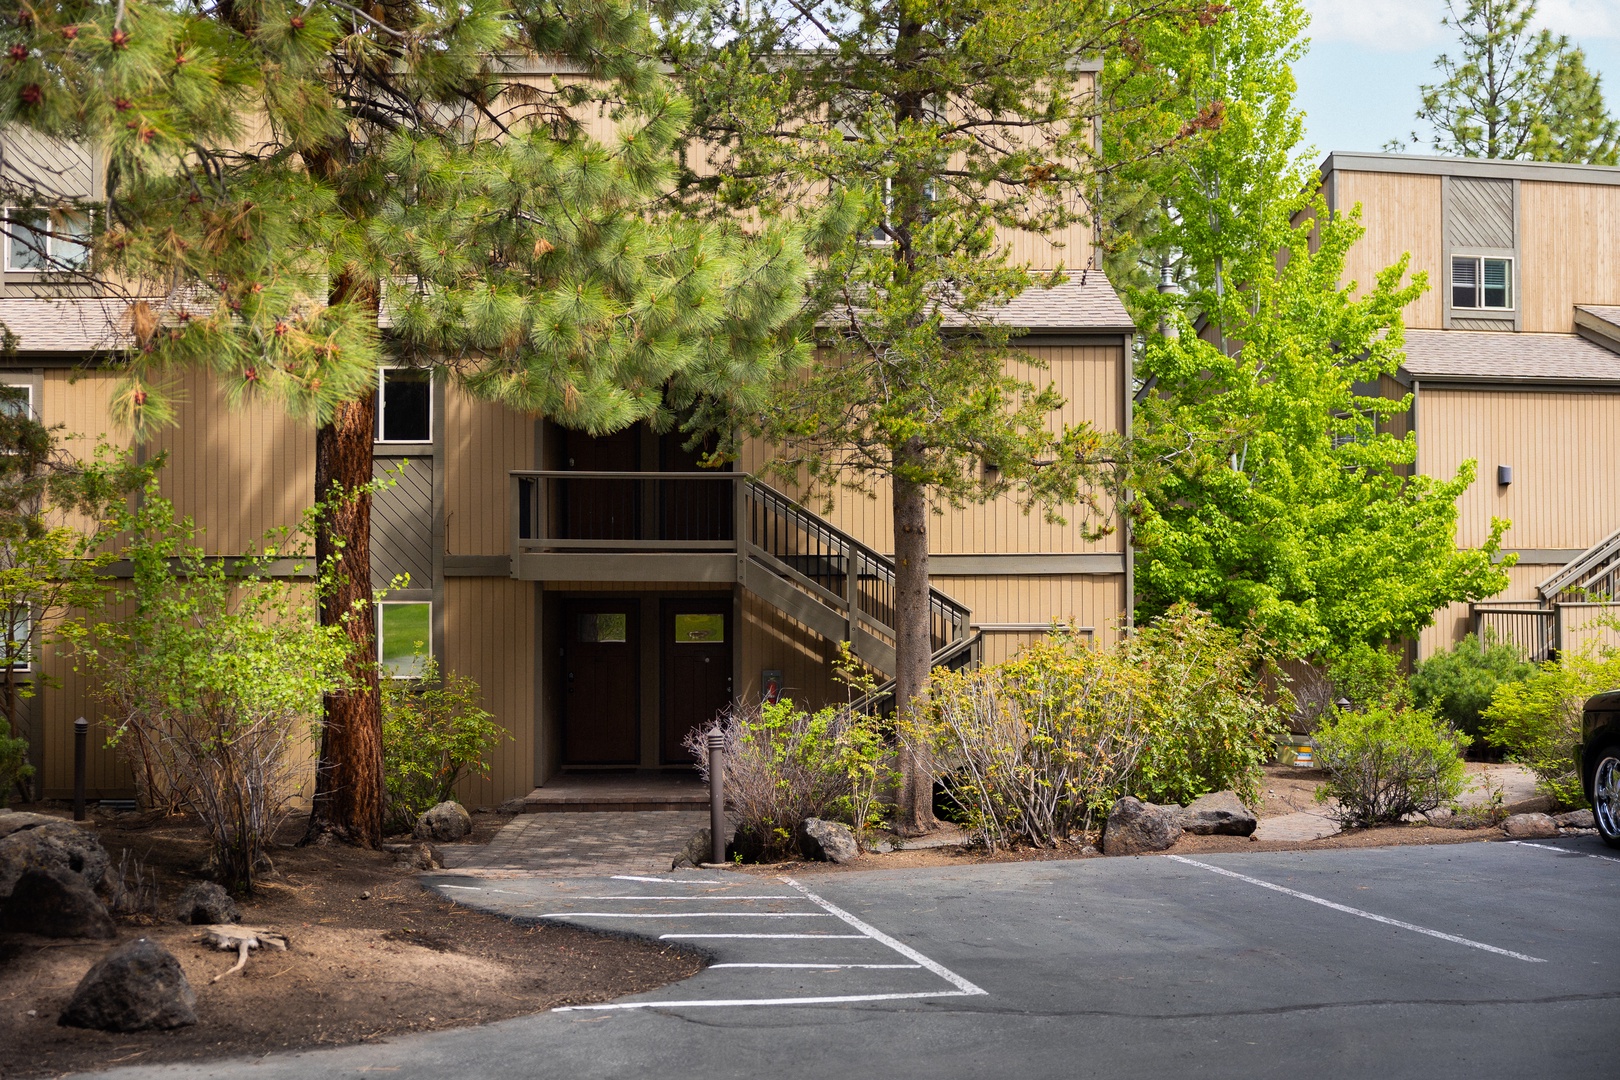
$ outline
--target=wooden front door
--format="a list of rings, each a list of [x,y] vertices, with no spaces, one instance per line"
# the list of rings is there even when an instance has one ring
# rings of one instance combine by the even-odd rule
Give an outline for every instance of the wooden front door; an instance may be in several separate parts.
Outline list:
[[[691,764],[693,756],[681,745],[692,728],[706,729],[732,701],[732,649],[731,602],[729,597],[722,600],[667,600],[662,604],[660,633],[664,672],[661,717],[661,760],[666,764]]]
[[[640,481],[583,478],[564,481],[563,511],[564,517],[559,534],[561,538],[583,540],[623,540],[640,538],[641,494]],[[640,468],[640,427],[636,426],[611,435],[592,437],[583,432],[569,430],[565,434],[563,447],[568,470],[588,471],[637,472]]]
[[[569,600],[565,606],[563,766],[637,765],[639,760],[639,653],[638,602],[622,600]]]

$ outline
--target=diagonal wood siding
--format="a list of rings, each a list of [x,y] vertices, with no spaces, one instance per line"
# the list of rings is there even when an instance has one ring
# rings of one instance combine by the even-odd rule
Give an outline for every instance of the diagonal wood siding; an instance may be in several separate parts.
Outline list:
[[[1514,247],[1515,234],[1513,181],[1488,179],[1452,177],[1449,184],[1449,203],[1446,209],[1445,226],[1448,240],[1453,248],[1487,248],[1510,249]]]
[[[373,588],[386,588],[396,575],[409,576],[407,588],[422,589],[432,587],[432,509],[433,463],[431,458],[376,457],[374,461],[374,477],[391,479],[392,485],[375,492],[372,503],[371,564]]]

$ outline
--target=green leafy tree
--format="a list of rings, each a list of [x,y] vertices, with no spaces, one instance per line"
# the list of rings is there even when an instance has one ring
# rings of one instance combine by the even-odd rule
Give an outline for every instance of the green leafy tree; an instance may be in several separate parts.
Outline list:
[[[1612,165],[1620,161],[1620,124],[1610,115],[1602,91],[1600,76],[1588,68],[1584,52],[1565,36],[1531,28],[1539,5],[1535,0],[1449,0],[1443,23],[1458,33],[1458,54],[1443,53],[1434,60],[1440,81],[1420,87],[1422,102],[1415,117],[1431,128],[1427,142],[1438,153],[1490,159],[1522,159]],[[1413,144],[1425,142],[1416,131],[1410,136]]]
[[[748,426],[779,448],[775,471],[809,491],[888,489],[895,539],[896,700],[903,715],[924,708],[931,654],[928,612],[929,524],[933,511],[1013,493],[1031,505],[1076,506],[1090,528],[1104,528],[1094,484],[1104,439],[1089,428],[1054,429],[1050,418],[1063,400],[1049,385],[1009,374],[1009,360],[1027,361],[996,311],[1022,292],[1062,282],[1067,273],[1037,271],[1009,254],[1008,230],[1046,235],[1080,220],[1098,101],[1081,69],[1170,5],[1063,0],[1031,5],[999,0],[924,4],[909,0],[766,2],[749,5],[710,2],[660,7],[668,58],[695,106],[689,204],[719,214],[803,221],[819,259],[808,314],[817,321],[818,362],[789,381]],[[918,832],[932,824],[932,778],[909,746],[902,751],[898,826]]]
[[[61,0],[24,7],[0,29],[0,123],[99,148],[106,185],[88,263],[53,262],[58,278],[87,280],[128,300],[121,327],[132,337],[114,413],[142,433],[173,419],[172,373],[209,370],[232,397],[270,400],[317,425],[315,497],[337,507],[316,532],[315,558],[337,574],[321,616],[350,637],[347,689],[328,696],[311,832],[371,845],[380,840],[384,798],[381,724],[370,594],[370,492],[376,368],[382,361],[430,366],[478,394],[600,434],[637,421],[715,423],[798,349],[776,331],[798,309],[803,257],[793,235],[769,225],[752,238],[660,213],[686,111],[647,60],[646,13],[626,0],[474,0],[450,7],[412,0],[370,7],[329,0],[181,5],[135,0]],[[533,54],[562,58],[589,78],[540,80],[522,72]],[[575,117],[600,106],[619,121],[616,138],[591,140]],[[6,194],[24,206],[63,201],[44,183]]]

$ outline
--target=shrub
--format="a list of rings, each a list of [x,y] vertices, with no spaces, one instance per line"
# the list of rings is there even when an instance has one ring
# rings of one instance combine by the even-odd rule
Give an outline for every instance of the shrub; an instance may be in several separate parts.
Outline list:
[[[1584,805],[1584,795],[1575,757],[1584,702],[1590,695],[1620,686],[1620,651],[1600,647],[1591,651],[1564,655],[1557,661],[1540,664],[1526,680],[1500,684],[1483,715],[1486,739],[1535,772],[1541,789],[1566,807]]]
[[[1324,716],[1315,734],[1319,759],[1329,778],[1316,792],[1317,800],[1338,799],[1335,817],[1347,827],[1365,827],[1398,822],[1408,815],[1434,809],[1457,798],[1463,788],[1464,768],[1461,752],[1468,740],[1428,712],[1409,708],[1377,706],[1361,711],[1336,711]]]
[[[1328,673],[1335,696],[1349,700],[1355,708],[1364,710],[1375,707],[1400,708],[1412,705],[1411,688],[1401,669],[1402,657],[1388,648],[1358,642],[1331,658]]]
[[[726,801],[737,823],[736,850],[756,861],[775,861],[797,853],[797,826],[810,817],[844,821],[861,832],[882,810],[875,794],[891,781],[882,764],[887,753],[877,720],[843,705],[808,713],[784,698],[776,703],[734,704],[719,720],[724,739]],[[697,760],[700,773],[708,780],[708,730],[694,729],[682,744]]]
[[[27,739],[12,736],[10,726],[4,717],[0,715],[0,809],[7,807],[12,790],[33,775],[34,769],[27,761]]]
[[[1283,734],[1294,703],[1286,691],[1268,694],[1267,674],[1272,669],[1257,634],[1220,627],[1210,614],[1180,604],[1139,630],[1124,648],[1128,660],[1143,670],[1148,680],[1140,701],[1140,721],[1148,738],[1130,779],[1130,793],[1149,801],[1185,803],[1213,791],[1232,789],[1247,803],[1258,797],[1263,765],[1275,754],[1277,738]]]
[[[411,828],[421,813],[452,796],[457,782],[469,772],[487,776],[490,770],[484,755],[508,734],[480,704],[480,688],[473,679],[451,672],[442,676],[436,659],[427,657],[419,679],[380,679],[387,827],[398,832]]]
[[[1020,841],[1046,847],[1084,830],[1124,792],[1148,735],[1137,716],[1150,677],[1120,649],[1098,648],[1070,633],[1059,633],[1028,647],[1006,663],[974,671],[935,673],[933,689],[934,718],[929,740],[938,759],[948,766],[941,779],[946,791],[992,850]]]
[[[1436,653],[1414,670],[1410,683],[1416,705],[1434,712],[1471,737],[1483,735],[1482,714],[1490,705],[1497,689],[1501,684],[1523,681],[1536,670],[1519,649],[1509,643],[1489,638],[1483,643],[1472,632],[1452,648]]]

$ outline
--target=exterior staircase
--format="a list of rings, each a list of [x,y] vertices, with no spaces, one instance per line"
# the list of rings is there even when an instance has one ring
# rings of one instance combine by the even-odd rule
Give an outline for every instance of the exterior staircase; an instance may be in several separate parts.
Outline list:
[[[1499,602],[1472,605],[1473,629],[1482,641],[1487,634],[1517,645],[1532,660],[1538,662],[1554,659],[1567,647],[1571,617],[1586,613],[1600,613],[1605,609],[1613,610],[1620,596],[1620,529],[1584,551],[1538,584],[1536,600]]]

